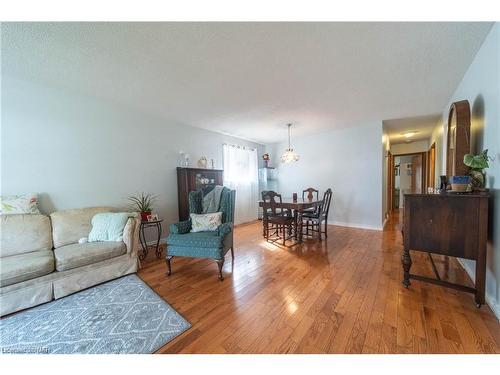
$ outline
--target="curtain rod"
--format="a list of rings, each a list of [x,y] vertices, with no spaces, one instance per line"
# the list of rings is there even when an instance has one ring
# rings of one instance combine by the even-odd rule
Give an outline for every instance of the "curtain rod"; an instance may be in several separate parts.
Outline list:
[[[247,149],[252,151],[256,151],[256,149],[251,147],[248,147],[240,145],[225,143],[224,144],[224,145],[237,148]]]

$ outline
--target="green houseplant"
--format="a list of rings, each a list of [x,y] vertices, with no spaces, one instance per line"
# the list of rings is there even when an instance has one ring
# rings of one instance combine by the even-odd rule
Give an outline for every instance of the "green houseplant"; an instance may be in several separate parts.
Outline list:
[[[484,169],[489,168],[489,161],[493,159],[488,156],[488,150],[486,149],[477,155],[469,154],[464,155],[464,164],[470,168],[469,174],[471,177],[471,182],[473,187],[477,189],[483,189],[485,186],[485,176]]]
[[[140,212],[141,218],[143,221],[147,220],[147,216],[151,214],[153,208],[153,204],[157,198],[155,196],[150,194],[145,194],[143,191],[142,193],[129,197],[128,200],[131,201],[131,209],[134,211]]]

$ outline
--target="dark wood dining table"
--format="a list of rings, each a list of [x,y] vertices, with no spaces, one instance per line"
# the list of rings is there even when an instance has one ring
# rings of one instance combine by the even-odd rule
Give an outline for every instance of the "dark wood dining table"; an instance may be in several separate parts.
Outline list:
[[[323,201],[315,198],[311,199],[305,198],[298,198],[296,201],[291,198],[283,198],[281,203],[276,202],[276,207],[283,209],[288,209],[292,211],[296,221],[298,229],[296,237],[298,242],[302,242],[303,238],[302,239],[303,221],[302,216],[305,210],[314,207],[319,206]],[[259,207],[263,207],[264,203],[264,200],[258,200]]]

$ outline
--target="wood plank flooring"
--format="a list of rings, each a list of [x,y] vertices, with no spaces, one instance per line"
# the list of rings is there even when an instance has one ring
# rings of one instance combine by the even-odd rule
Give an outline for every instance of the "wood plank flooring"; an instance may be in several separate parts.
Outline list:
[[[400,259],[402,245],[399,214],[395,211],[383,232],[330,226],[328,240],[321,242],[311,241],[289,248],[269,244],[263,239],[260,221],[235,228],[235,258],[233,263],[228,253],[224,267],[225,281],[217,281],[217,266],[215,262],[201,259],[173,258],[173,276],[165,277],[166,267],[164,260],[157,260],[151,251],[138,275],[192,324],[190,329],[160,349],[158,353],[500,353],[500,324],[486,305],[476,310],[472,295],[416,281],[407,290],[401,285],[402,273]],[[454,282],[470,283],[465,271],[453,260],[436,257],[436,265],[442,277]],[[432,276],[432,268],[426,255],[414,253],[412,271]]]

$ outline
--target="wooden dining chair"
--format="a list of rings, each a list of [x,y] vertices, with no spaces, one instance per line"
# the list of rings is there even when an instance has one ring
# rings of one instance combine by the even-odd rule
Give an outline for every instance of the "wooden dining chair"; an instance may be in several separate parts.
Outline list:
[[[316,200],[319,200],[319,190],[318,190],[314,188],[310,187],[302,191],[302,199],[305,200],[306,198],[311,200],[314,199],[314,195],[316,196]],[[307,192],[307,197],[306,195]]]
[[[302,191],[302,198],[305,202],[306,198],[308,200],[312,200],[316,199],[316,201],[319,200],[319,190],[318,190],[314,188],[310,187]],[[317,213],[319,208],[319,206],[314,206],[316,207],[311,207],[304,210],[304,213],[308,214],[311,213]],[[306,230],[308,229],[306,226]]]
[[[291,238],[294,230],[296,230],[296,220],[290,213],[290,211],[282,209],[282,196],[273,191],[262,192],[263,204],[263,230],[264,236],[268,241],[271,238],[270,231],[273,231],[272,235],[276,235],[277,239],[271,242],[282,240],[282,244],[285,245],[287,240]]]
[[[313,213],[304,213],[303,218],[306,230],[306,236],[309,236],[309,230],[311,230],[311,238],[316,233],[320,241],[322,240],[322,234],[324,234],[326,239],[328,236],[328,218],[331,201],[333,193],[330,188],[325,191],[322,203],[317,207],[319,207],[317,211]]]

